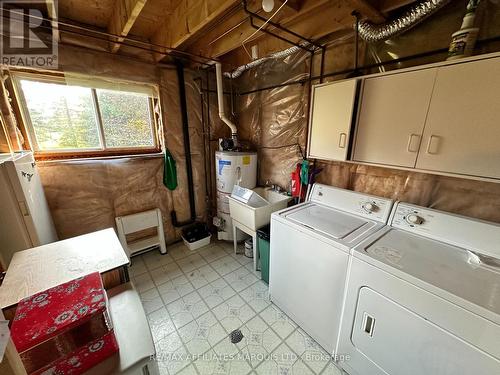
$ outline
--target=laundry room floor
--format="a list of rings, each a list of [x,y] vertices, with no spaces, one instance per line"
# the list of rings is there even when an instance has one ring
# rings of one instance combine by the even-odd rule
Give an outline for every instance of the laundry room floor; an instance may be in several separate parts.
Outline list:
[[[241,255],[234,255],[232,244],[223,242],[216,242],[193,253],[182,243],[168,247],[168,255],[160,255],[157,250],[133,258],[130,273],[131,279],[139,293],[150,324],[155,345],[161,374],[220,374],[305,375],[312,374],[339,375],[343,373],[335,366],[326,352],[278,308],[269,301],[268,286],[260,280],[260,272],[253,271],[253,260]],[[231,341],[230,333],[239,328],[244,338],[234,345]]]

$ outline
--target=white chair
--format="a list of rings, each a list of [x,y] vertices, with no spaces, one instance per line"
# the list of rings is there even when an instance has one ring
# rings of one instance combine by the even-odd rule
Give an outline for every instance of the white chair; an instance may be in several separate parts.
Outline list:
[[[121,243],[129,257],[133,255],[151,250],[156,247],[159,247],[161,254],[166,254],[167,252],[162,221],[162,217],[160,209],[156,208],[156,209],[115,218],[117,227],[118,235]],[[127,241],[127,235],[141,231],[142,231],[156,227],[156,234],[132,241]]]

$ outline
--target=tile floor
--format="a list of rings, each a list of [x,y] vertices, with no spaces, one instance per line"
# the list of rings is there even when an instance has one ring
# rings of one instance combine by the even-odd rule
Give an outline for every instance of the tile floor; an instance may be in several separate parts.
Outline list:
[[[161,255],[156,250],[133,258],[129,274],[141,297],[150,325],[157,353],[161,375],[186,374],[217,374],[304,375],[313,374],[338,375],[342,374],[322,348],[269,300],[267,285],[260,280],[260,272],[253,271],[253,261],[243,255],[234,255],[232,244],[217,242],[192,253],[182,244],[170,246],[167,255]],[[238,344],[232,344],[228,334],[235,329],[240,329],[244,337]]]

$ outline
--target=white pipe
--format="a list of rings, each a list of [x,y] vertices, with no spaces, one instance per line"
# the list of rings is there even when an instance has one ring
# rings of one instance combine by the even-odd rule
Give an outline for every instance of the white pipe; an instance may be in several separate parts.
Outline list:
[[[220,63],[216,61],[216,71],[217,93],[218,101],[219,115],[220,119],[231,129],[231,135],[233,140],[237,141],[237,129],[235,124],[230,120],[226,116],[224,108],[223,80],[222,71],[222,67]]]

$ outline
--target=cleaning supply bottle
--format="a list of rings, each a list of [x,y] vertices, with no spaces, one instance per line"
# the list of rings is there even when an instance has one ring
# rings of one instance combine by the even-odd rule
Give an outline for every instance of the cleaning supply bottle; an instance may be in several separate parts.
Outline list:
[[[447,61],[457,59],[471,55],[479,32],[479,28],[474,27],[475,13],[480,2],[480,0],[469,0],[467,7],[467,11],[464,17],[460,30],[452,34],[452,38],[449,49]]]

